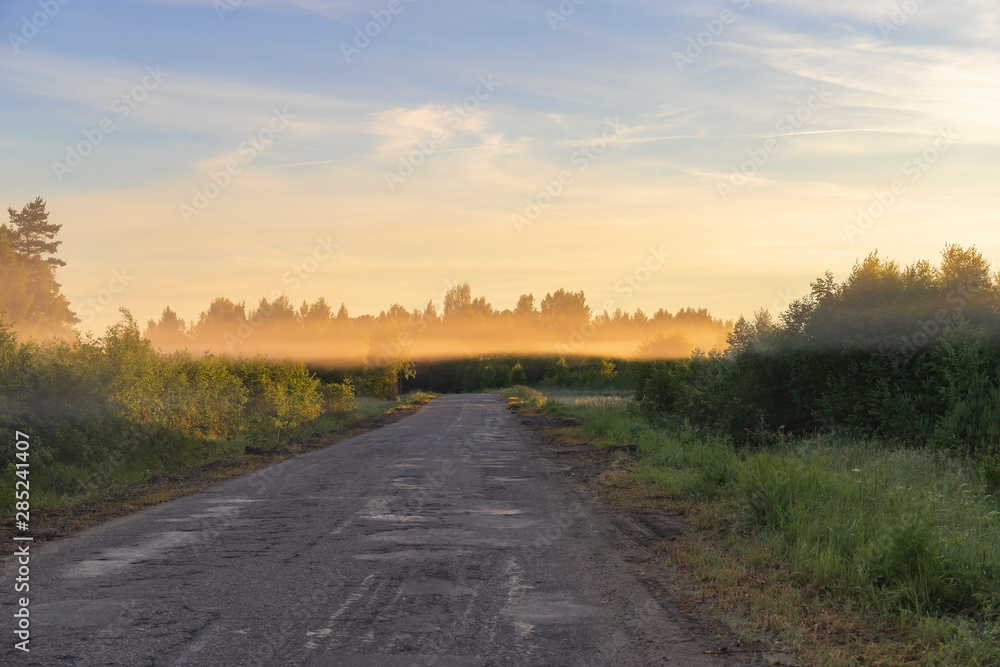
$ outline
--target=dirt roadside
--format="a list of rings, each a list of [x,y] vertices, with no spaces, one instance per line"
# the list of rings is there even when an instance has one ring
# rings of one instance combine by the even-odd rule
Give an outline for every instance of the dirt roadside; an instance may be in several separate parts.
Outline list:
[[[510,405],[521,424],[533,434],[540,452],[559,466],[563,475],[578,488],[598,501],[594,507],[620,531],[620,536],[610,544],[623,552],[626,561],[643,565],[642,582],[663,608],[674,608],[682,614],[691,633],[713,639],[715,655],[746,655],[757,665],[791,666],[800,664],[793,655],[773,648],[767,637],[740,638],[741,619],[717,611],[705,589],[673,563],[670,557],[671,543],[684,537],[691,529],[687,514],[694,508],[643,489],[640,494],[617,483],[633,458],[628,446],[613,448],[595,446],[580,434],[578,422],[570,418],[545,416],[515,403]]]

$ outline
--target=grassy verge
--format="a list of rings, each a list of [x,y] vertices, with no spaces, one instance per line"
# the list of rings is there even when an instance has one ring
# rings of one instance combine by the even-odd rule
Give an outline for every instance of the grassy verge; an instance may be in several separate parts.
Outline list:
[[[32,507],[39,509],[65,507],[89,502],[102,497],[128,495],[131,486],[150,480],[164,477],[182,479],[188,474],[209,467],[239,466],[244,462],[288,456],[329,444],[331,434],[354,435],[367,429],[356,431],[351,427],[364,423],[366,419],[383,415],[411,406],[419,406],[437,396],[426,392],[413,392],[394,401],[365,397],[355,398],[355,410],[343,413],[324,413],[312,421],[300,425],[283,433],[280,440],[263,442],[249,434],[234,437],[205,439],[193,455],[181,461],[164,460],[147,454],[156,443],[150,443],[140,450],[134,460],[128,460],[112,470],[96,470],[78,493],[53,492],[46,488],[43,470],[39,484],[32,487]],[[381,423],[373,420],[372,427],[377,427]],[[155,461],[155,467],[151,468],[151,461]]]
[[[151,469],[147,467],[150,458],[140,455],[134,460],[127,460],[101,474],[91,475],[89,483],[77,493],[54,492],[46,487],[44,471],[33,467],[31,473],[31,530],[37,541],[59,537],[138,510],[144,507],[195,492],[219,481],[257,470],[300,453],[320,448],[387,424],[411,413],[438,394],[413,392],[393,401],[362,397],[356,398],[354,411],[336,414],[325,413],[316,419],[284,433],[280,442],[269,441],[265,448],[252,436],[205,440],[196,458]],[[11,552],[11,541],[2,536],[12,531],[12,516],[0,530],[0,555]],[[0,487],[0,493],[13,498],[13,481],[4,480]]]
[[[635,458],[626,470],[609,471],[601,481],[618,494],[666,496],[687,510],[695,530],[665,548],[668,557],[697,579],[718,607],[747,619],[743,632],[767,632],[811,665],[1000,665],[1000,505],[972,470],[938,452],[831,435],[789,442],[764,450],[743,450],[679,424],[651,424],[640,416],[633,400],[614,396],[553,398],[523,387],[508,393],[512,402],[548,413],[575,418],[595,445],[635,445]]]

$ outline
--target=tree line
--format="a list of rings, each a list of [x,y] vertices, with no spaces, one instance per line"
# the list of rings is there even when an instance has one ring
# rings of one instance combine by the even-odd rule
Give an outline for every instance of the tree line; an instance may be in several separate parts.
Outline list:
[[[583,292],[560,288],[537,299],[533,293],[522,294],[513,308],[496,308],[483,296],[474,296],[468,282],[448,288],[439,307],[432,299],[422,308],[408,309],[396,302],[376,315],[349,315],[343,303],[337,309],[324,297],[295,306],[286,295],[273,295],[250,306],[224,297],[215,298],[197,317],[187,323],[168,305],[157,318],[148,321],[142,333],[163,353],[182,350],[231,356],[251,356],[258,354],[335,366],[371,365],[384,366],[406,361],[510,354],[576,357],[633,357],[643,342],[654,338],[658,343],[643,348],[643,353],[660,358],[685,358],[696,349],[711,350],[722,348],[733,323],[714,318],[706,309],[684,308],[672,313],[662,308],[648,315],[642,309],[593,312]],[[0,294],[0,318],[20,337],[69,340],[77,335],[73,327],[80,321],[62,293],[54,271],[66,263],[55,255],[61,242],[55,239],[62,226],[50,222],[45,202],[39,197],[17,210],[8,208],[9,222],[0,226],[0,279],[5,288]]]
[[[736,321],[725,350],[674,361],[636,362],[634,372],[636,395],[649,415],[679,415],[703,427],[726,433],[737,442],[762,443],[792,434],[840,430],[950,450],[981,460],[987,473],[1000,476],[1000,279],[977,248],[948,244],[936,266],[923,259],[905,267],[873,253],[857,263],[845,281],[837,282],[829,271],[812,283],[810,293],[792,303],[776,320],[766,310]]]
[[[292,358],[331,365],[366,363],[383,365],[399,359],[426,360],[500,354],[627,357],[637,354],[643,341],[655,338],[660,342],[648,352],[659,357],[685,357],[697,349],[720,349],[733,324],[713,317],[706,309],[683,308],[674,313],[661,309],[648,316],[640,308],[631,313],[619,309],[593,314],[584,293],[561,289],[548,293],[539,301],[530,293],[522,295],[513,309],[496,309],[482,296],[474,297],[469,282],[451,287],[444,296],[442,312],[432,300],[422,308],[408,310],[397,303],[375,315],[350,316],[343,303],[336,311],[324,297],[296,306],[285,296],[262,300],[253,308],[220,296],[190,324],[168,306],[157,320],[149,320],[144,333],[160,350],[191,348],[222,354],[264,353],[274,357]]]

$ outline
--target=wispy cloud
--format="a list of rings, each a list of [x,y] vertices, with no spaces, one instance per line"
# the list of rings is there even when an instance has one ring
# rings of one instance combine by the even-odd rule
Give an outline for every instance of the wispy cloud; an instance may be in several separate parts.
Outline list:
[[[767,275],[786,288],[786,277],[851,266],[860,249],[843,241],[842,226],[945,126],[962,139],[864,239],[901,260],[932,255],[960,223],[994,245],[999,132],[1000,6],[989,0],[918,3],[921,9],[892,24],[895,0],[756,0],[681,73],[671,58],[733,2],[587,1],[553,31],[544,15],[556,2],[412,2],[358,59],[347,64],[337,46],[387,4],[380,1],[244,0],[220,22],[210,0],[136,0],[106,5],[69,5],[24,52],[0,61],[0,93],[10,102],[0,109],[0,193],[12,207],[41,194],[65,224],[63,282],[71,289],[139,257],[148,270],[131,285],[141,317],[157,313],[177,287],[177,268],[196,261],[211,278],[182,289],[191,309],[230,289],[249,299],[271,289],[255,266],[285,263],[316,234],[333,230],[344,243],[344,262],[310,285],[318,294],[358,293],[353,309],[383,306],[394,299],[421,305],[452,266],[500,298],[526,276],[549,287],[582,288],[596,295],[619,279],[605,256],[628,257],[663,238],[684,249],[675,275],[666,272],[635,306],[675,308],[716,293],[715,300],[696,302],[729,317],[772,300]],[[287,108],[295,120],[183,234],[176,210],[277,108]],[[50,164],[110,112],[111,103],[140,82],[146,66],[159,66],[170,75],[70,179],[58,183]],[[573,151],[597,138],[609,117],[625,124],[615,146],[581,173],[524,238],[512,233],[509,217],[571,163]],[[781,147],[728,204],[720,200],[715,188],[769,138],[781,138]],[[383,176],[432,134],[443,138],[412,179],[390,194]],[[504,82],[497,94],[455,122],[448,114],[489,74]],[[830,90],[829,102],[789,133],[776,123],[803,105],[816,85]],[[402,267],[428,275],[383,286],[383,277]],[[759,277],[736,290],[716,278],[736,273]],[[880,20],[899,28],[883,35]]]

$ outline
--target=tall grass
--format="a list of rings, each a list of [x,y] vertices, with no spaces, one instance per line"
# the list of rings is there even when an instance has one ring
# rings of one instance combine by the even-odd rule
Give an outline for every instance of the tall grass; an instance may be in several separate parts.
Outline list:
[[[820,595],[843,601],[843,605],[897,623],[926,646],[926,664],[1000,665],[1000,504],[970,463],[929,448],[907,448],[870,439],[828,435],[780,443],[762,450],[734,447],[728,439],[701,432],[684,423],[654,424],[643,418],[635,401],[610,401],[607,397],[574,400],[558,406],[545,396],[533,398],[533,402],[575,417],[597,442],[636,445],[638,460],[635,473],[669,496],[698,502],[726,520],[711,529],[735,546],[750,541],[777,559],[788,576]]]

